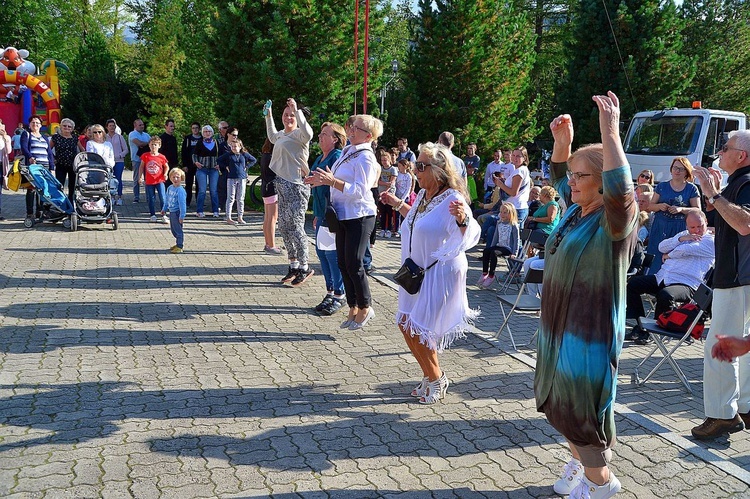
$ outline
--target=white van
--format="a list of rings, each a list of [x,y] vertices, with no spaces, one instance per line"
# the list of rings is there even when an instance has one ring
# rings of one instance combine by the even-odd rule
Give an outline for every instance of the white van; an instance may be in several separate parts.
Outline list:
[[[712,166],[718,157],[718,152],[726,141],[728,132],[747,128],[746,116],[739,112],[704,109],[699,108],[700,103],[694,103],[694,109],[667,109],[659,111],[647,111],[637,113],[631,122],[623,144],[634,178],[644,169],[652,170],[655,174],[655,182],[670,181],[670,166],[674,158],[680,156],[687,157],[692,164],[708,167]]]

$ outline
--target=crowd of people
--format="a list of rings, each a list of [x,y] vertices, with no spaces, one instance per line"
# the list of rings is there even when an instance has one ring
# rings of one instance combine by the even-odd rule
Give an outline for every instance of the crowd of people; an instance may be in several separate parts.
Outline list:
[[[267,137],[259,160],[264,208],[264,251],[275,256],[284,252],[276,243],[277,224],[288,259],[287,272],[279,281],[298,287],[313,276],[305,224],[311,197],[316,249],[327,291],[315,311],[326,316],[348,309],[340,328],[355,331],[366,327],[375,314],[369,282],[375,238],[401,238],[401,262],[417,282],[415,288],[399,287],[396,323],[423,376],[410,393],[422,404],[434,404],[446,395],[450,382],[438,355],[466,333],[479,312],[469,307],[466,290],[468,263],[466,253],[483,241],[480,289],[494,285],[499,257],[524,262],[523,269],[544,269],[543,284],[530,290],[542,299],[534,386],[537,408],[567,440],[572,454],[553,490],[571,497],[613,497],[622,487],[608,467],[615,439],[614,408],[619,357],[624,339],[647,345],[650,335],[625,322],[644,315],[642,293],[654,295],[656,316],[689,300],[699,285],[712,275],[714,291],[713,322],[705,345],[704,396],[706,420],[691,431],[696,439],[711,439],[750,427],[750,357],[727,363],[750,349],[750,242],[750,131],[734,131],[720,153],[720,168],[731,175],[724,191],[718,170],[695,167],[684,157],[673,158],[670,180],[654,185],[654,172],[644,169],[633,179],[619,136],[619,101],[613,93],[592,97],[599,111],[601,142],[572,150],[574,131],[570,115],[559,115],[549,124],[554,141],[549,178],[532,177],[526,147],[498,148],[484,170],[475,143],[468,144],[464,158],[453,155],[454,137],[448,132],[412,151],[403,136],[392,149],[378,144],[384,123],[369,114],[352,115],[345,123],[323,122],[316,136],[320,154],[310,161],[310,146],[315,134],[308,121],[309,110],[290,97],[281,112],[282,129],[277,129],[271,100],[263,107]],[[73,200],[73,159],[81,150],[98,154],[120,180],[114,205],[123,204],[122,174],[127,153],[133,166],[133,203],[139,203],[141,186],[145,186],[150,220],[169,224],[176,243],[168,251],[183,253],[183,225],[193,199],[195,216],[204,218],[208,191],[211,214],[229,224],[243,224],[247,169],[257,162],[239,139],[239,131],[222,120],[217,128],[193,122],[178,151],[174,120],[166,120],[164,134],[150,137],[139,118],[125,139],[115,120],[89,126],[77,137],[73,121],[66,118],[51,138],[41,132],[41,119],[32,116],[27,127],[10,136],[0,120],[0,162],[5,176],[14,153],[54,172]],[[39,216],[34,194],[26,191],[26,216]],[[546,244],[523,245],[534,234]],[[645,265],[643,254],[654,256]]]

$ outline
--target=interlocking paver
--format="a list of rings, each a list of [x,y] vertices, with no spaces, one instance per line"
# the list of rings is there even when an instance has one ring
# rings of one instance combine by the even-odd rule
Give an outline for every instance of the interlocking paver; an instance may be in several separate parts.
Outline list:
[[[298,290],[278,284],[287,262],[261,252],[260,214],[248,213],[249,227],[231,227],[210,219],[186,219],[186,253],[172,256],[164,251],[172,242],[167,226],[145,222],[144,205],[123,205],[120,231],[85,224],[76,234],[54,225],[22,229],[23,195],[3,193],[2,247],[5,263],[0,270],[0,493],[4,497],[269,497],[415,497],[551,497],[551,485],[569,456],[562,439],[536,411],[533,396],[533,348],[512,352],[507,331],[496,341],[488,342],[503,318],[492,292],[468,287],[470,303],[483,311],[473,333],[440,357],[452,383],[446,399],[433,406],[421,406],[408,394],[421,376],[394,323],[396,292],[390,278],[399,260],[399,241],[379,239],[374,250],[376,271],[372,286],[376,318],[358,333],[337,328],[344,316],[318,317],[310,310],[324,296],[323,278],[316,276]],[[619,376],[617,421],[619,433],[612,470],[623,481],[623,497],[748,497],[750,432],[733,435],[729,441],[703,445],[683,438],[701,418],[702,345],[680,348],[677,358],[691,381],[696,396],[688,397],[666,368],[643,388],[631,384],[631,375],[645,348],[625,345]],[[510,321],[517,344],[528,343],[536,328],[536,317],[521,314]],[[478,277],[478,251],[470,251],[470,284]]]

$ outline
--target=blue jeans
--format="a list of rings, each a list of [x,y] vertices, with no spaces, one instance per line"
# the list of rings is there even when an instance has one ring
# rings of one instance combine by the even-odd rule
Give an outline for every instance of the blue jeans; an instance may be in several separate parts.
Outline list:
[[[179,209],[175,212],[170,212],[169,218],[170,222],[170,228],[173,235],[176,239],[176,246],[183,249],[184,242],[184,238],[183,225],[179,221]]]
[[[154,185],[146,185],[145,187],[150,215],[155,215],[155,199],[157,192],[159,197],[159,212],[164,205],[165,193],[165,187],[163,182],[159,183]]]
[[[319,250],[316,243],[316,252],[319,259],[326,284],[326,288],[328,292],[332,292],[339,296],[344,294],[344,287],[342,274],[338,266],[337,250]],[[318,232],[320,228],[320,222],[315,233],[317,238]]]
[[[118,182],[117,193],[118,197],[122,197],[123,191],[123,184],[122,177],[125,166],[124,161],[120,161],[115,163],[113,173]]]
[[[218,213],[219,211],[218,185],[219,177],[219,171],[214,168],[207,168],[205,167],[197,169],[195,177],[198,188],[196,203],[196,213],[204,213],[204,206],[207,184],[210,192],[211,205],[213,213]]]
[[[132,160],[133,181],[134,185],[133,186],[134,200],[135,202],[139,201],[140,195],[140,185],[139,183],[141,175],[140,167],[142,162],[139,160]]]

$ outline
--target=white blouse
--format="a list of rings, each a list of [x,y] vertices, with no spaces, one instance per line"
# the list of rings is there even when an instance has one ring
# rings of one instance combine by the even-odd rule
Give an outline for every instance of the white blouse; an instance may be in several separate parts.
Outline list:
[[[330,193],[330,201],[337,213],[338,220],[351,220],[368,216],[374,216],[378,211],[370,188],[379,176],[379,170],[375,156],[370,143],[355,145],[349,145],[344,148],[341,155],[331,168],[332,173],[336,179],[344,182],[343,192],[333,187]]]
[[[112,144],[106,141],[102,143],[99,143],[93,140],[89,140],[86,147],[86,151],[95,153],[101,156],[104,160],[105,164],[111,168],[114,167],[115,163],[114,153],[113,149]]]
[[[458,338],[464,337],[473,320],[479,315],[479,311],[469,308],[466,292],[466,279],[468,262],[464,252],[478,243],[481,230],[479,224],[472,218],[470,209],[463,196],[453,189],[448,189],[430,201],[425,210],[420,213],[418,208],[425,194],[425,190],[419,191],[415,203],[402,224],[402,262],[409,257],[419,266],[426,268],[434,262],[439,262],[426,271],[420,291],[413,296],[399,288],[397,323],[412,334],[420,336],[420,341],[431,349],[440,352]],[[449,211],[450,202],[461,200],[469,223],[463,235]]]

